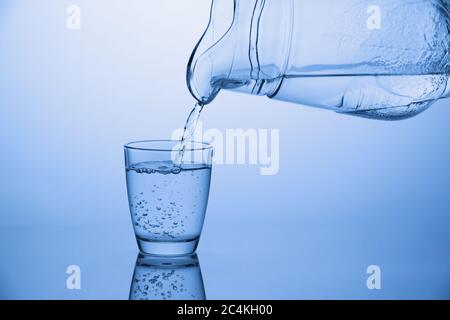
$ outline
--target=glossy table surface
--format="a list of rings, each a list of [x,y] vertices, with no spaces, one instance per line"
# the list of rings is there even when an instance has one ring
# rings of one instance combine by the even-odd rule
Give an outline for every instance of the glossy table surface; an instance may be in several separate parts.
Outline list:
[[[405,227],[393,225],[379,229],[383,236],[372,241],[371,236],[377,233],[375,224],[366,223],[364,229],[354,232],[352,225],[358,222],[342,221],[324,223],[317,220],[304,221],[299,226],[286,223],[284,227],[274,229],[245,220],[238,225],[223,223],[215,228],[233,228],[233,236],[228,239],[214,236],[214,230],[204,233],[198,252],[199,262],[203,281],[186,279],[188,288],[190,280],[199,282],[187,290],[194,290],[193,297],[200,298],[205,296],[195,294],[199,285],[204,286],[207,299],[390,299],[450,299],[450,261],[448,243],[439,239],[442,235],[432,235],[411,224],[407,224],[410,231],[400,236],[395,236],[399,230]],[[137,257],[137,250],[129,225],[119,229],[97,228],[3,228],[1,232],[0,297],[4,299],[128,299]],[[369,290],[366,285],[368,265],[377,264],[381,270],[381,290]],[[67,284],[70,274],[66,273],[68,267],[74,265],[80,268],[80,290],[69,290]],[[420,232],[428,241],[410,241],[416,232]],[[142,299],[142,295],[130,295]],[[246,237],[250,228],[251,237]],[[272,220],[273,225],[280,222]],[[327,236],[322,240],[324,232]]]

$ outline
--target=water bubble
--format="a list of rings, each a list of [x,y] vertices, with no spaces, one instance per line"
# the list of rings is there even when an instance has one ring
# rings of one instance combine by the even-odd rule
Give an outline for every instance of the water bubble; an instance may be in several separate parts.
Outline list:
[[[182,170],[181,167],[177,166],[174,166],[171,171],[173,174],[177,174],[181,173]]]

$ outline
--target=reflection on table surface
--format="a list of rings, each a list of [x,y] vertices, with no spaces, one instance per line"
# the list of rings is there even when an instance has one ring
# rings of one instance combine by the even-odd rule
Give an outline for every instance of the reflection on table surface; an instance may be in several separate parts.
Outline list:
[[[165,257],[147,256],[139,254],[137,258],[130,290],[130,300],[205,300],[206,298],[199,260],[196,254],[187,256],[169,257]]]
[[[383,229],[383,236],[370,241],[367,229],[348,228],[347,222],[335,222],[332,228],[323,222],[305,221],[301,224],[284,224],[282,228],[271,228],[271,234],[267,233],[270,224],[265,222],[264,226],[253,221],[253,229],[248,229],[249,223],[242,218],[242,224],[229,225],[224,222],[219,226],[225,230],[233,230],[233,237],[225,237],[215,225],[207,225],[201,240],[197,255],[173,258],[158,258],[139,255],[132,230],[129,225],[113,229],[106,227],[73,228],[61,227],[20,227],[0,228],[0,299],[206,299],[222,299],[450,299],[450,252],[444,248],[448,245],[439,236],[414,238],[387,228]],[[366,285],[368,277],[367,267],[371,265],[379,265],[381,270],[381,290],[369,290]],[[73,275],[67,272],[69,266],[79,266],[81,288],[72,290],[67,287],[67,279]],[[201,257],[202,269],[197,257]]]

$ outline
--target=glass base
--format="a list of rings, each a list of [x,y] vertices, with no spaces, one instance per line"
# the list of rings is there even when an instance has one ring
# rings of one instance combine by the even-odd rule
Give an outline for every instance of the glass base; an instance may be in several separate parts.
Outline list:
[[[199,240],[198,238],[196,239],[179,242],[163,242],[146,240],[146,239],[137,238],[137,241],[140,252],[145,255],[166,256],[177,256],[186,255],[194,253],[197,247]]]

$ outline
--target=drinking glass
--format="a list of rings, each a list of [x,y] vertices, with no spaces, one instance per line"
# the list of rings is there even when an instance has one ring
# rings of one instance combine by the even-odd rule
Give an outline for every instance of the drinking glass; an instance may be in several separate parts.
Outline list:
[[[203,226],[209,194],[212,164],[213,148],[207,143],[191,142],[180,152],[179,147],[179,141],[161,140],[133,142],[125,145],[125,157],[127,186],[129,205],[135,234],[140,251],[145,254],[158,255],[180,255],[191,254],[196,250]]]

